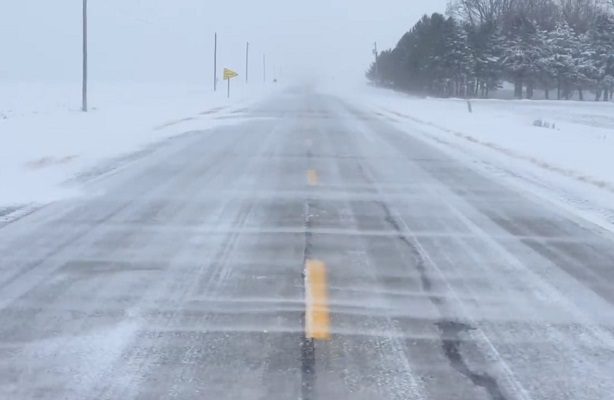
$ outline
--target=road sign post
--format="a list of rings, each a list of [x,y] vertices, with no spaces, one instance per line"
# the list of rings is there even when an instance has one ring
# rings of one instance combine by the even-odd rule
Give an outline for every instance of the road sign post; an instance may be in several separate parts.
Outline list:
[[[249,49],[250,45],[249,42],[247,42],[246,47],[246,67],[245,72],[246,84],[249,83]]]
[[[228,98],[230,98],[230,94],[231,82],[230,84],[231,79],[232,79],[238,76],[238,75],[239,74],[234,71],[227,68],[225,68],[224,71],[224,80],[227,80],[228,82]]]
[[[213,78],[213,83],[214,91],[217,91],[217,42],[217,33],[215,33],[214,40],[214,59]]]

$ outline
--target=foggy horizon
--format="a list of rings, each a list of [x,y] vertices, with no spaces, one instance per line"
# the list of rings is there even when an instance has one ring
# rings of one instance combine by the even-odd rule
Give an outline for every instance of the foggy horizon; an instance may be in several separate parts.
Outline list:
[[[402,34],[409,30],[424,13],[444,12],[446,0],[418,1],[411,5],[397,0],[387,0],[372,4],[338,1],[333,4],[320,0],[306,4],[290,4],[272,0],[256,3],[244,1],[219,2],[209,5],[193,0],[166,1],[162,0],[132,1],[109,0],[104,2],[89,1],[89,28],[90,74],[93,81],[183,82],[188,83],[208,80],[212,74],[213,34],[217,31],[219,38],[218,68],[228,67],[244,73],[245,42],[250,41],[250,73],[255,80],[262,75],[262,54],[266,53],[270,77],[278,75],[281,70],[284,77],[317,75],[334,78],[345,77],[355,79],[363,77],[372,59],[372,44],[377,40],[380,50],[394,47]],[[80,74],[81,47],[81,1],[67,1],[50,3],[30,0],[11,4],[0,16],[0,44],[6,61],[0,65],[0,81],[39,81],[78,82]]]

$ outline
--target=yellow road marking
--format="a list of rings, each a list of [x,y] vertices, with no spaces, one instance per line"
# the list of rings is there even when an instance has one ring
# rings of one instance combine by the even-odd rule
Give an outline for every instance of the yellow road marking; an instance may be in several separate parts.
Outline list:
[[[310,186],[317,186],[319,183],[319,178],[318,174],[316,170],[310,169],[307,173],[307,179]]]
[[[328,296],[327,272],[325,263],[317,260],[307,260],[305,268],[306,305],[305,322],[305,334],[307,338],[322,341],[327,341],[331,339],[330,324],[331,326]]]

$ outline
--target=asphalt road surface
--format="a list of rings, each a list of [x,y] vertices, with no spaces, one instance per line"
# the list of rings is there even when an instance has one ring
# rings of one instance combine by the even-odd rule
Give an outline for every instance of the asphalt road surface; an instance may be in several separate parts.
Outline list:
[[[614,242],[608,234],[479,173],[421,140],[416,132],[402,132],[372,110],[353,106],[341,99],[298,88],[226,118],[237,118],[236,125],[179,136],[116,170],[88,182],[81,197],[52,204],[0,229],[0,400],[246,399],[361,400],[374,399],[551,400],[614,399]]]

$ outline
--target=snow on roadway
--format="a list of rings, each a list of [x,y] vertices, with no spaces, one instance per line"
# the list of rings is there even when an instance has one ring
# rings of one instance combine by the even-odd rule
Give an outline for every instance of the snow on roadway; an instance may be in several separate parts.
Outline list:
[[[461,99],[439,99],[414,97],[389,90],[365,86],[348,88],[340,86],[328,92],[346,97],[346,93],[352,93],[351,101],[360,107],[369,108],[410,134],[420,137],[481,170],[521,189],[529,191],[581,217],[610,230],[614,230],[614,126],[614,103],[598,103],[587,101],[471,100],[473,112],[469,112],[467,102]],[[551,128],[534,126],[538,120],[555,126]]]
[[[228,119],[217,119],[222,115],[238,110],[270,93],[272,89],[253,84],[247,89],[238,84],[231,99],[227,100],[225,89],[214,94],[204,89],[166,84],[116,84],[92,83],[90,87],[90,113],[80,113],[80,87],[62,84],[20,83],[3,83],[0,106],[0,222],[23,211],[23,204],[39,204],[78,194],[78,188],[62,185],[65,181],[99,164],[104,160],[137,151],[165,138],[195,129],[200,130],[233,122]]]
[[[359,106],[369,108],[410,133],[415,134],[507,182],[534,193],[606,228],[614,229],[614,137],[614,103],[559,101],[472,100],[472,114],[464,100],[420,98],[367,86],[343,85],[337,84],[319,87],[343,97],[353,94],[351,100]],[[261,98],[271,91],[255,86],[248,91],[239,87],[234,98],[228,101],[222,89],[216,95],[186,86],[134,84],[92,84],[91,112],[85,115],[79,111],[78,98],[79,88],[64,85],[12,83],[4,86],[0,107],[0,221],[10,213],[13,217],[25,209],[17,210],[23,204],[42,203],[77,194],[77,188],[61,184],[72,177],[95,166],[103,160],[134,152],[162,139],[194,129],[204,129],[230,122],[217,117]],[[533,126],[537,120],[554,124],[554,129]]]

